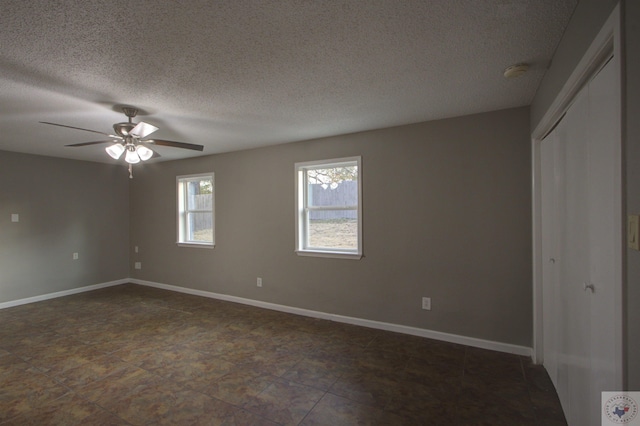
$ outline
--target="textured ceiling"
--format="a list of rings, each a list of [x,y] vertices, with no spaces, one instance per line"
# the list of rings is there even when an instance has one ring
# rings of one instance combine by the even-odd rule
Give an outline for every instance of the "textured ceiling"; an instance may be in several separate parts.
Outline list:
[[[156,148],[164,160],[223,152],[501,109],[529,105],[578,0],[336,0],[132,1],[76,0],[1,0],[0,9],[0,149],[93,161],[113,162],[100,145],[72,149],[64,144],[100,140],[90,133],[40,124],[47,121],[112,133],[111,124],[125,120],[117,105],[135,105],[145,114],[136,118],[160,127],[153,137],[205,145],[203,153],[167,147]],[[511,81],[501,77],[504,68],[519,61],[531,64],[531,72]]]

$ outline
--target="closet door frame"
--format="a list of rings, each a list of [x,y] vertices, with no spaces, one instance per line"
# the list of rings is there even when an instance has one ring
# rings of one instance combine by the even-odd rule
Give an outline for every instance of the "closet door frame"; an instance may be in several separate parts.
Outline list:
[[[612,54],[618,78],[616,85],[622,94],[621,73],[621,33],[620,24],[621,20],[620,5],[617,5],[588,49],[539,123],[533,131],[531,137],[532,145],[532,174],[533,258],[533,327],[533,362],[540,364],[544,363],[543,292],[543,276],[542,235],[541,150],[540,143],[553,129],[556,124],[568,109],[579,92]],[[623,376],[622,353],[622,314],[618,320],[616,335],[616,345],[620,351],[619,359],[616,366],[616,375],[622,380]],[[622,307],[622,275],[624,259],[621,254],[618,275],[620,279],[615,283],[617,296],[616,305]],[[622,194],[620,209],[620,220],[622,224],[622,214],[624,210],[624,194]],[[621,118],[624,114],[621,103],[620,108]],[[622,134],[618,143],[622,149]],[[623,235],[623,230],[621,225],[620,234]]]

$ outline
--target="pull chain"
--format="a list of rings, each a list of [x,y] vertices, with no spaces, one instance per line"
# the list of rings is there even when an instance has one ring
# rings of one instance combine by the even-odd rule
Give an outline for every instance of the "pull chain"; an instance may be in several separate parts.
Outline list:
[[[132,169],[132,164],[129,164],[129,169],[128,167],[129,173],[129,178],[131,179],[133,178]]]

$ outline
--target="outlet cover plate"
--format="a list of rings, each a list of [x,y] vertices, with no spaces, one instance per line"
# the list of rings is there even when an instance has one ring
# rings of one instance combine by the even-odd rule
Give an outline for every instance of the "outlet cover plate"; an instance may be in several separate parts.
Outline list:
[[[431,299],[428,297],[423,297],[422,300],[422,309],[425,310],[431,310]]]

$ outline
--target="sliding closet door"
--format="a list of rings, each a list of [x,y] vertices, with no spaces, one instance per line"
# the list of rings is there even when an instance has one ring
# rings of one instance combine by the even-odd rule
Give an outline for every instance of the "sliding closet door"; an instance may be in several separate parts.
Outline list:
[[[609,64],[589,83],[589,179],[588,184],[591,195],[588,208],[589,213],[590,280],[589,285],[593,286],[591,297],[592,336],[591,340],[592,388],[599,390],[622,390],[621,370],[622,354],[621,348],[622,334],[622,293],[621,289],[622,239],[621,207],[622,203],[621,157],[620,134],[620,100],[612,86],[616,80],[615,67]],[[597,411],[592,409],[592,415],[600,415],[599,406]]]
[[[621,226],[620,113],[615,68],[610,62],[579,93],[561,121],[540,145],[541,165],[541,196],[542,256],[544,351],[544,363],[555,385],[570,425],[598,425],[600,421],[600,393],[604,390],[621,390]]]
[[[569,408],[568,417],[577,425],[589,425],[590,414],[587,401],[591,401],[590,382],[591,315],[590,308],[590,295],[583,286],[589,282],[590,239],[589,231],[588,144],[589,131],[588,114],[588,91],[583,90],[577,97],[562,121],[559,143],[564,152],[564,200],[558,200],[564,203],[564,216],[559,234],[561,256],[558,265],[561,278],[562,293],[560,310],[561,318],[560,327],[561,345],[559,369],[566,377],[568,398],[566,402]]]
[[[559,256],[558,237],[559,224],[562,214],[560,201],[563,197],[561,174],[564,163],[562,152],[559,148],[557,131],[547,137],[540,145],[541,167],[541,211],[542,249],[543,317],[543,328],[545,332],[543,336],[544,364],[553,382],[558,390],[558,357],[559,345],[558,330],[556,324],[560,314],[558,301],[561,296],[558,269]]]

